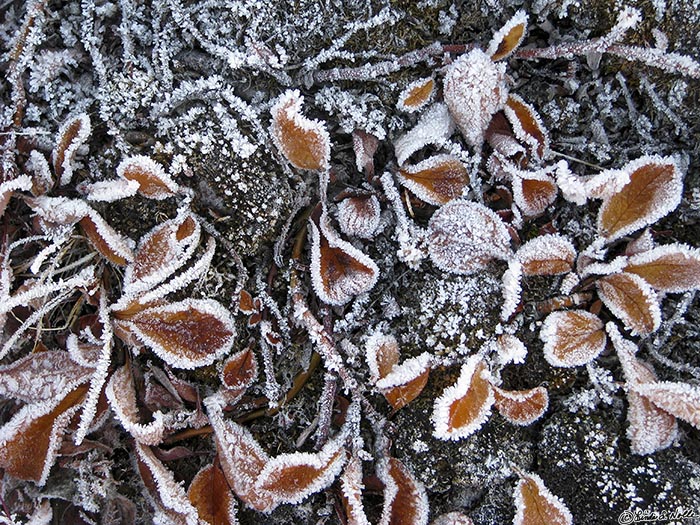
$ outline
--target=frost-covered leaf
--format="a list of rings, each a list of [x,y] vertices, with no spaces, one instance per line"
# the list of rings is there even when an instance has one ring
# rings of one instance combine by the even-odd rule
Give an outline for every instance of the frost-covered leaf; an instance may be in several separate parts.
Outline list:
[[[432,361],[432,355],[425,351],[422,355],[405,360],[401,365],[395,364],[386,375],[383,376],[377,381],[376,386],[395,410],[398,410],[415,399],[420,394],[427,383]]]
[[[502,274],[502,288],[503,302],[500,315],[501,319],[505,321],[509,320],[517,310],[521,302],[522,288],[521,282],[522,280],[522,264],[516,259],[512,259],[508,261],[508,269]]]
[[[163,415],[160,411],[153,413],[153,420],[147,424],[142,424],[137,402],[137,398],[130,366],[127,364],[114,371],[105,388],[105,394],[117,418],[124,428],[137,442],[147,445],[156,445],[161,443],[165,429]]]
[[[432,419],[435,428],[433,434],[436,438],[456,440],[469,436],[481,427],[489,417],[494,400],[493,389],[488,379],[486,367],[479,356],[471,356],[462,367],[459,378],[456,383],[444,390],[441,396],[435,401]]]
[[[543,323],[539,336],[544,343],[544,357],[552,366],[563,367],[581,366],[590,362],[598,356],[605,348],[607,339],[600,319],[594,314],[580,310],[573,310],[569,311],[559,311],[550,313]]]
[[[196,508],[200,521],[210,525],[234,525],[238,523],[236,515],[237,505],[223,472],[216,462],[201,469],[193,479],[188,489],[187,494],[192,505]]]
[[[365,345],[367,361],[371,379],[375,383],[379,380],[387,376],[399,361],[400,357],[400,352],[397,340],[394,336],[376,333],[369,337]]]
[[[523,275],[557,275],[571,271],[576,257],[576,251],[572,243],[563,236],[556,234],[547,234],[535,238],[522,245],[516,253],[517,259],[521,262]]]
[[[179,186],[165,171],[162,166],[150,158],[142,155],[137,155],[125,159],[119,164],[116,171],[118,176],[123,179],[130,181],[134,181],[138,183],[138,192],[145,197],[157,200],[161,200],[174,195],[179,191]]]
[[[258,366],[256,358],[251,346],[230,356],[224,363],[221,371],[220,378],[222,383],[225,388],[238,391],[242,391],[249,387],[256,378],[258,373]]]
[[[139,340],[170,365],[177,368],[194,368],[210,364],[230,350],[236,332],[233,319],[229,311],[216,301],[205,299],[187,299],[180,302],[147,308],[131,314],[119,310],[114,314],[121,328],[136,335]]]
[[[85,196],[88,201],[109,202],[113,202],[136,195],[139,189],[139,183],[133,180],[119,179],[111,179],[113,180],[101,181],[88,184],[82,184],[78,185],[78,191]]]
[[[623,272],[604,276],[596,281],[598,295],[607,308],[618,318],[622,321],[626,329],[630,330],[633,335],[647,335],[657,330],[661,322],[661,314],[659,300],[656,294],[648,283],[636,274]]]
[[[146,486],[151,492],[155,503],[162,508],[166,515],[176,519],[175,524],[183,523],[187,525],[198,525],[198,515],[197,511],[188,498],[182,484],[177,482],[172,472],[161,463],[150,448],[137,442],[134,446],[137,453],[137,466]]]
[[[44,154],[36,150],[32,150],[29,154],[29,160],[25,166],[28,172],[31,172],[31,188],[26,188],[31,190],[32,194],[36,196],[44,195],[52,189],[55,183],[49,164]],[[0,185],[0,203],[2,202],[3,188],[5,184],[12,183],[12,181],[7,181]],[[0,204],[0,217],[2,214],[2,207]],[[16,178],[19,179],[26,176],[20,176]]]
[[[639,253],[628,258],[624,271],[640,276],[656,290],[664,292],[681,292],[700,289],[700,250],[681,244],[671,244],[657,247],[650,250]]]
[[[495,348],[497,352],[497,358],[499,363],[504,365],[512,363],[519,364],[523,364],[527,354],[527,349],[523,342],[518,338],[510,334],[502,334],[496,339]]]
[[[531,156],[538,162],[542,161],[548,153],[549,149],[549,137],[539,116],[533,107],[517,95],[510,94],[507,99],[504,108],[504,113],[511,125],[516,138],[520,141],[527,145]]]
[[[311,494],[321,491],[331,485],[340,472],[346,460],[346,454],[344,446],[345,436],[341,433],[333,439],[329,440],[318,453],[301,453],[301,452],[282,454],[269,460],[260,473],[255,483],[255,490],[260,490],[270,494],[277,504],[282,503],[298,504]]]
[[[430,525],[473,525],[473,521],[466,515],[461,512],[457,511],[453,511],[439,516],[432,521]]]
[[[542,387],[538,387],[526,390],[510,391],[504,390],[494,386],[495,406],[501,415],[512,423],[519,425],[528,425],[538,419],[544,414],[548,407],[548,393],[546,388]]]
[[[32,179],[26,175],[21,175],[13,179],[0,183],[0,217],[2,217],[8,204],[9,200],[15,191],[28,191],[32,189],[33,185]]]
[[[368,291],[374,286],[377,280],[379,271],[377,265],[366,255],[346,241],[342,240],[329,224],[327,217],[324,213],[318,221],[311,220],[309,224],[312,239],[311,246],[311,268],[312,283],[315,293],[323,302],[333,305],[342,305],[347,303],[355,296]]]
[[[91,132],[91,125],[89,116],[84,113],[76,116],[66,121],[59,129],[57,143],[52,154],[52,161],[55,175],[59,180],[61,185],[65,185],[69,183],[72,177],[73,171],[73,161],[78,149],[85,143]]]
[[[421,117],[414,128],[394,141],[394,149],[398,165],[403,165],[411,155],[428,145],[440,145],[450,137],[454,130],[455,123],[451,116],[447,106],[443,103],[435,103],[426,110]]]
[[[379,144],[379,139],[374,135],[359,129],[352,131],[353,149],[355,154],[356,166],[359,171],[364,173],[369,176],[374,175],[374,156]]]
[[[535,474],[523,474],[516,487],[514,493],[516,512],[513,525],[570,525],[574,522],[571,513],[562,500],[551,493],[540,477]]]
[[[618,191],[604,199],[598,215],[598,233],[609,242],[617,239],[655,222],[676,208],[680,202],[682,191],[682,186],[680,170],[671,157],[645,156],[627,164],[621,171],[629,174],[629,182]]]
[[[70,423],[87,391],[87,385],[83,385],[45,401],[24,405],[0,430],[0,466],[8,474],[19,479],[33,481],[39,485],[43,485],[56,458],[65,431]]]
[[[453,200],[436,211],[429,222],[428,229],[428,249],[431,260],[440,269],[453,273],[466,275],[485,268],[494,258],[505,259],[510,256],[510,237],[506,226],[497,214],[482,204],[461,200]]]
[[[634,384],[630,388],[635,392],[650,401],[656,406],[678,418],[682,419],[700,430],[700,387],[691,385],[686,383],[665,381],[658,382],[646,382]]]
[[[96,212],[90,208],[88,215],[79,220],[79,224],[86,236],[95,249],[108,260],[117,265],[124,265],[133,260],[132,241],[118,233]]]
[[[317,120],[310,120],[301,113],[303,99],[298,90],[289,90],[280,96],[271,110],[272,118],[271,133],[275,144],[293,166],[299,169],[316,170],[325,170],[329,167],[330,155],[330,137],[324,124]]]
[[[79,385],[88,381],[94,369],[79,364],[70,359],[66,351],[45,351],[43,352],[34,352],[6,366],[0,368],[0,397],[17,399],[29,403],[45,401],[51,401],[57,396],[64,392],[73,390]]]
[[[557,185],[551,175],[541,172],[522,172],[521,176],[516,176],[512,178],[513,199],[515,203],[525,216],[530,217],[538,216],[544,212],[549,205],[555,201],[558,191]]]
[[[384,484],[384,503],[379,525],[427,525],[428,521],[429,509],[427,494],[423,486],[400,460],[392,457],[381,460],[377,468],[377,475]]]
[[[200,241],[201,229],[199,222],[190,213],[184,213],[175,218],[157,225],[145,235],[141,239],[132,264],[127,266],[124,279],[124,294],[130,294],[147,290],[164,281],[185,264],[192,256]]]
[[[489,55],[478,49],[475,49],[461,56],[448,66],[444,81],[444,99],[454,120],[468,144],[474,147],[480,147],[483,141],[484,134],[491,121],[492,115],[503,109],[508,95],[506,80],[506,65],[502,63],[494,63]]]
[[[431,99],[435,90],[435,82],[432,77],[419,79],[411,83],[400,93],[397,105],[397,109],[410,113],[415,112],[423,108]]]
[[[344,508],[347,525],[371,525],[365,512],[362,500],[362,493],[364,489],[363,479],[362,464],[361,460],[357,457],[353,456],[346,465],[343,472],[340,477],[341,496]]]
[[[338,203],[338,221],[341,232],[348,236],[368,239],[372,238],[379,225],[381,208],[378,200],[376,196],[372,194],[365,195],[355,195],[346,197]]]
[[[523,10],[519,10],[515,14],[505,25],[494,34],[486,50],[486,54],[494,61],[500,60],[510,55],[520,44],[524,37],[527,26],[528,20],[527,14]]]
[[[400,183],[422,200],[433,205],[440,206],[460,196],[469,181],[469,175],[466,168],[460,160],[450,155],[436,155],[414,165],[405,166],[400,169],[397,175]]]

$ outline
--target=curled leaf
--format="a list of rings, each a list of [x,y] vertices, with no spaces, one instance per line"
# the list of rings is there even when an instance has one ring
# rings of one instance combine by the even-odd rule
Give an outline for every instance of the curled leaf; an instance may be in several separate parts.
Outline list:
[[[432,361],[432,357],[430,353],[425,352],[417,357],[408,359],[399,365],[394,365],[389,372],[376,382],[376,386],[395,410],[398,410],[418,397],[427,383]]]
[[[596,315],[582,310],[573,310],[569,311],[559,311],[550,313],[545,320],[540,331],[540,337],[544,343],[544,357],[552,366],[563,367],[581,366],[590,362],[598,356],[605,348],[607,340],[603,328],[603,324]]]
[[[137,155],[125,159],[118,165],[117,170],[118,176],[129,181],[134,181],[138,183],[138,192],[145,197],[157,200],[161,200],[174,195],[179,191],[179,186],[165,171],[162,166],[150,158],[142,155]]]
[[[340,227],[342,233],[349,236],[367,239],[372,238],[379,225],[381,208],[378,200],[376,196],[372,194],[360,195],[349,196],[345,198],[338,203],[338,220]]]
[[[132,240],[124,237],[115,231],[98,213],[89,208],[88,214],[79,221],[79,224],[86,236],[95,249],[108,260],[117,265],[124,265],[133,260]]]
[[[534,108],[520,97],[511,93],[507,99],[504,109],[504,113],[511,125],[516,138],[520,141],[527,145],[531,156],[538,162],[543,160],[547,154],[549,149],[549,140],[548,135],[540,118]]]
[[[530,217],[538,216],[544,212],[548,206],[554,202],[558,193],[558,189],[552,176],[544,172],[521,172],[521,176],[514,176],[512,180],[513,198],[515,203],[525,216]]]
[[[428,108],[423,114],[417,123],[415,127],[394,141],[394,146],[396,158],[399,165],[403,165],[409,158],[414,153],[429,145],[434,144],[439,145],[448,139],[453,133],[455,123],[451,116],[447,106],[443,103],[435,103]]]
[[[417,80],[409,84],[400,94],[397,106],[399,110],[405,111],[410,113],[415,112],[421,109],[429,102],[433,95],[435,90],[435,83],[434,79],[429,77]]]
[[[383,509],[379,525],[427,525],[429,510],[427,495],[424,487],[414,476],[402,462],[395,458],[391,457],[380,462],[376,473],[385,485]]]
[[[346,516],[347,525],[371,525],[365,513],[362,501],[362,493],[364,489],[362,467],[362,461],[354,455],[348,462],[340,478],[340,482],[341,494]]]
[[[52,154],[52,161],[55,175],[59,180],[61,185],[65,185],[69,183],[72,177],[73,171],[73,161],[78,149],[85,143],[91,132],[91,125],[89,116],[84,113],[76,116],[66,121],[61,127],[58,132],[58,140]]]
[[[500,60],[510,55],[520,44],[524,37],[528,21],[527,14],[522,10],[518,10],[515,14],[507,23],[494,34],[486,50],[486,54],[494,61]]]
[[[407,188],[423,201],[438,206],[446,203],[460,196],[468,184],[469,176],[466,168],[460,160],[450,155],[435,155],[415,165],[402,167],[398,173],[399,182]]]

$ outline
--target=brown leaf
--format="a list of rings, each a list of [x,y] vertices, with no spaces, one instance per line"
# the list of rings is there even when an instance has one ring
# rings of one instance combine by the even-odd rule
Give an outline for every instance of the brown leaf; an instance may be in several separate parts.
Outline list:
[[[661,315],[658,297],[646,281],[637,275],[624,272],[601,277],[596,283],[599,297],[608,309],[623,322],[625,328],[631,331],[632,335],[647,335],[657,330],[661,321]]]
[[[382,393],[394,410],[398,410],[418,397],[427,383],[429,376],[430,369],[428,368],[415,378],[402,385],[387,389],[382,391]]]
[[[520,10],[500,29],[494,35],[488,46],[486,53],[494,61],[500,60],[510,55],[520,44],[524,37],[527,26],[528,19],[524,11]]]
[[[480,428],[489,417],[494,400],[493,388],[486,377],[486,368],[480,357],[472,355],[462,367],[460,375],[456,383],[446,389],[439,398],[435,400],[432,419],[435,426],[433,435],[440,439],[450,439],[455,440],[468,436]]]
[[[87,139],[91,132],[91,125],[89,116],[83,113],[65,122],[60,129],[58,133],[58,140],[55,148],[52,154],[52,159],[55,175],[60,181],[61,186],[69,183],[72,177],[73,169],[72,163],[77,151]]]
[[[671,157],[648,156],[638,159],[627,164],[621,171],[629,173],[629,182],[618,191],[604,200],[598,215],[598,230],[601,236],[609,242],[617,239],[655,222],[677,207],[681,200],[682,186],[680,171]]]
[[[271,110],[272,116],[271,134],[276,145],[292,165],[298,169],[315,170],[325,170],[329,167],[330,149],[330,138],[324,124],[317,120],[310,120],[301,113],[303,98],[297,90],[291,90],[282,94]]]
[[[236,503],[223,472],[217,463],[205,467],[199,471],[190,484],[188,491],[188,499],[197,510],[200,520],[210,525],[234,525],[238,523],[236,516]]]
[[[420,109],[426,105],[433,95],[435,87],[435,82],[433,78],[424,78],[415,81],[408,85],[399,95],[398,108],[408,112],[414,112]]]
[[[365,513],[362,498],[362,493],[364,489],[363,481],[362,462],[358,457],[354,456],[349,460],[340,478],[341,497],[345,511],[347,525],[371,525]]]
[[[511,422],[518,425],[528,425],[541,417],[547,409],[548,405],[548,393],[546,388],[542,387],[537,387],[529,390],[507,391],[494,386],[495,405],[501,415]]]
[[[136,155],[123,160],[117,168],[117,175],[125,179],[139,182],[139,187],[138,192],[145,197],[157,200],[161,200],[174,195],[178,192],[179,188],[178,184],[165,172],[162,166],[150,158],[142,155]]]
[[[368,338],[366,345],[366,356],[372,379],[375,382],[387,376],[399,361],[400,357],[400,352],[398,344],[394,336],[377,333]]]
[[[625,272],[636,274],[641,277],[655,289],[664,292],[682,292],[700,289],[700,250],[691,248],[682,244],[673,244],[662,246],[631,256],[624,268]]]
[[[517,139],[525,143],[530,150],[530,155],[535,158],[538,162],[543,160],[549,149],[549,139],[541,120],[534,108],[520,97],[516,95],[510,94],[506,102],[504,109],[504,113],[511,125],[514,133]]]
[[[243,313],[248,315],[254,313],[256,310],[253,298],[251,294],[245,290],[241,290],[239,296],[239,310]]]
[[[535,238],[525,243],[518,249],[516,256],[522,265],[522,271],[524,275],[557,275],[571,271],[576,257],[576,251],[572,243],[565,237],[555,234],[547,234]]]
[[[233,355],[226,360],[222,368],[221,375],[221,380],[225,388],[242,391],[249,387],[256,378],[258,373],[258,369],[257,360],[251,347],[250,347]]]
[[[469,177],[468,171],[460,160],[450,155],[435,155],[415,165],[402,167],[398,173],[399,182],[407,188],[423,201],[438,206],[444,204],[461,195],[464,188],[468,185]]]
[[[535,474],[523,474],[516,487],[514,495],[516,509],[516,513],[513,523],[515,525],[571,525],[573,521],[572,515],[567,507],[559,498],[552,494],[544,484],[541,478]]]
[[[607,339],[603,327],[602,321],[594,314],[580,310],[560,311],[550,313],[545,320],[540,331],[540,337],[544,344],[544,357],[552,366],[565,367],[581,366],[593,361],[605,348]]]
[[[349,236],[367,239],[371,239],[379,225],[381,208],[378,200],[376,196],[372,194],[365,195],[356,195],[345,198],[338,203],[338,220],[341,232]]]
[[[542,173],[528,173],[524,176],[519,176],[513,177],[512,184],[514,202],[522,211],[525,216],[530,217],[538,216],[544,212],[548,206],[554,202],[558,193],[558,189],[553,178],[550,175]]]
[[[696,428],[700,429],[700,388],[686,383],[663,381],[661,382],[648,382],[635,384],[631,386],[632,390],[650,401],[656,406],[678,418],[685,420]]]
[[[129,246],[129,242],[119,234],[95,212],[80,219],[79,224],[88,239],[95,249],[108,260],[117,265],[124,265],[133,259],[133,254]]]
[[[405,360],[401,365],[396,364],[391,367],[389,373],[379,379],[376,384],[377,387],[395,410],[398,410],[418,397],[427,383],[432,361],[432,355],[425,351],[422,355]]]
[[[380,525],[427,525],[429,510],[427,495],[424,488],[402,462],[395,458],[391,457],[380,463],[377,474],[385,484],[384,501]]]

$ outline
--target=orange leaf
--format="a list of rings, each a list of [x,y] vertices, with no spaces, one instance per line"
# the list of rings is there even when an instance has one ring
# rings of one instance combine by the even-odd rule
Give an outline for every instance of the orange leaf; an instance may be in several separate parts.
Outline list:
[[[622,321],[626,329],[630,330],[633,335],[647,335],[657,330],[661,321],[661,315],[658,297],[646,281],[637,275],[625,272],[601,277],[597,282],[598,295],[607,308]]]
[[[148,157],[140,155],[136,155],[123,160],[117,168],[117,175],[125,179],[139,182],[139,187],[138,192],[145,197],[157,200],[161,200],[167,198],[176,194],[179,189],[178,185],[164,170],[162,166]]]
[[[421,393],[428,381],[430,369],[427,369],[414,379],[402,385],[387,389],[382,392],[384,396],[391,405],[394,410],[398,410],[415,399]]]
[[[691,248],[681,244],[672,244],[670,245],[662,246],[634,255],[629,258],[624,270],[640,276],[656,290],[664,292],[682,292],[700,289],[700,250]]]
[[[468,436],[480,428],[489,417],[494,400],[493,388],[486,377],[486,367],[479,356],[471,356],[462,367],[460,375],[456,383],[446,389],[439,398],[435,400],[432,419],[435,426],[433,435],[440,439],[450,439],[455,440]]]
[[[188,490],[188,498],[197,511],[200,519],[210,525],[234,525],[238,523],[236,516],[236,503],[223,472],[217,463],[202,468],[193,479]]]
[[[362,499],[362,492],[364,488],[363,482],[362,463],[358,457],[353,456],[349,461],[346,466],[343,473],[340,477],[341,496],[346,516],[347,525],[370,525],[364,510]]]
[[[522,211],[525,216],[530,217],[536,216],[542,214],[548,206],[554,202],[558,193],[558,189],[553,178],[549,174],[537,173],[526,173],[525,176],[519,176],[513,177],[512,184],[514,202]]]
[[[377,474],[385,484],[384,502],[380,525],[426,525],[428,521],[429,506],[425,489],[415,478],[402,462],[395,458],[391,457],[380,463]]]
[[[194,368],[211,364],[231,348],[235,334],[234,322],[229,312],[220,304],[212,300],[187,299],[177,303],[153,307],[139,311],[127,320],[120,323],[132,332],[166,362],[177,368]]]
[[[535,474],[526,474],[521,477],[516,487],[514,495],[516,509],[516,513],[513,523],[515,525],[571,525],[573,521],[571,513],[563,502],[549,491],[540,477]]]
[[[88,239],[95,249],[108,260],[117,265],[124,265],[133,259],[133,254],[127,240],[120,235],[95,212],[92,212],[80,220],[79,224]]]
[[[9,474],[19,479],[33,481],[39,485],[44,484],[58,452],[65,431],[88,389],[88,385],[82,385],[62,396],[47,401],[25,405],[0,429],[0,466]]]
[[[606,348],[606,339],[602,321],[594,314],[580,310],[560,311],[550,313],[545,320],[540,331],[540,337],[545,344],[544,349],[544,357],[552,366],[563,367],[581,366],[590,362],[594,359]]]
[[[503,390],[494,386],[495,405],[501,415],[511,422],[518,425],[528,425],[541,417],[547,409],[548,405],[548,393],[546,388],[542,387],[537,387],[529,390],[509,391]]]
[[[69,183],[72,177],[73,169],[72,162],[78,150],[87,139],[91,132],[91,123],[88,115],[83,113],[65,122],[58,131],[58,141],[52,155],[52,159],[55,175],[60,181],[61,186]]]
[[[326,170],[329,164],[330,152],[330,138],[324,124],[317,120],[310,120],[301,114],[303,99],[298,90],[291,90],[282,94],[271,110],[272,116],[271,134],[276,145],[292,165],[298,169],[315,170]]]
[[[398,109],[409,112],[414,112],[425,106],[429,101],[434,93],[435,83],[434,78],[422,78],[411,83],[403,90],[399,96],[399,100],[397,105]]]
[[[517,139],[525,143],[530,148],[530,153],[537,161],[541,161],[547,153],[549,148],[549,139],[541,120],[534,108],[517,95],[510,94],[506,102],[504,109],[504,113],[511,125],[514,133]]]
[[[598,213],[598,231],[608,242],[617,239],[655,222],[676,208],[681,201],[682,185],[680,171],[671,157],[647,156],[628,163],[622,170],[629,173],[629,182],[618,191],[605,199]]]
[[[227,388],[242,391],[249,387],[257,376],[258,370],[257,361],[255,355],[250,347],[235,354],[227,359],[223,366],[221,373],[221,380],[223,385]]]
[[[516,255],[522,266],[523,275],[556,275],[571,271],[576,257],[576,250],[570,241],[561,235],[549,234],[537,237],[527,242],[518,249]]]
[[[520,44],[524,37],[528,21],[527,16],[523,10],[519,10],[501,29],[494,34],[485,53],[494,61],[500,60],[510,55]]]
[[[377,333],[368,338],[366,345],[366,356],[372,379],[375,382],[387,376],[399,361],[400,356],[400,352],[397,341],[394,336]]]
[[[468,184],[469,176],[466,168],[460,160],[450,155],[436,155],[412,166],[406,166],[400,169],[398,173],[399,182],[407,188],[423,201],[438,206],[444,204],[461,195],[463,190]]]
[[[395,410],[398,410],[416,398],[422,391],[428,380],[432,358],[431,353],[426,352],[416,357],[408,359],[400,365],[393,365],[389,373],[376,382],[376,386],[382,393]]]

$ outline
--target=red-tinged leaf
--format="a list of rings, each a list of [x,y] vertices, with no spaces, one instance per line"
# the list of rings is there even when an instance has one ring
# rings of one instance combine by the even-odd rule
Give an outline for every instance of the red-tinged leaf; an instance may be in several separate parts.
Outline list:
[[[341,232],[348,236],[369,239],[371,239],[379,225],[381,208],[378,200],[376,196],[372,194],[366,195],[358,195],[347,197],[338,203],[338,220]]]
[[[635,384],[630,387],[633,391],[650,401],[656,406],[674,416],[688,422],[695,427],[700,429],[700,388],[686,383],[664,381],[660,382],[648,382]]]
[[[88,381],[94,369],[90,367],[80,365],[71,359],[66,351],[45,351],[32,353],[6,366],[0,368],[0,397],[17,399],[29,403],[45,401],[52,401],[63,392],[71,391],[79,385]]]
[[[516,513],[513,523],[515,525],[570,525],[574,522],[571,513],[561,499],[551,493],[540,477],[535,474],[525,474],[520,479],[515,489],[514,494]]]
[[[367,517],[362,500],[362,493],[364,489],[363,479],[362,464],[361,460],[354,455],[348,462],[340,478],[341,497],[345,511],[346,525],[371,525]]]
[[[379,271],[377,265],[366,255],[349,243],[341,239],[332,229],[324,213],[316,224],[313,220],[309,222],[312,236],[311,251],[311,268],[312,285],[317,295],[323,302],[333,305],[342,305],[347,303],[355,296],[370,290],[377,281]]]
[[[329,167],[330,151],[330,138],[324,124],[317,120],[310,120],[301,113],[303,98],[297,90],[290,90],[281,95],[271,110],[272,118],[271,133],[275,144],[293,166],[299,169],[314,170],[325,170]]]
[[[435,90],[435,82],[433,78],[423,78],[410,83],[400,94],[397,106],[399,110],[405,111],[411,113],[421,109],[431,100]]]
[[[525,11],[519,10],[504,26],[495,33],[487,48],[486,53],[494,61],[500,60],[510,55],[520,44],[524,37],[528,21]]]
[[[681,292],[700,289],[700,250],[681,244],[673,244],[658,247],[629,257],[623,271],[640,276],[656,290],[664,292]]]
[[[298,504],[311,494],[321,491],[331,485],[340,472],[346,460],[346,454],[344,446],[345,436],[341,434],[330,441],[317,453],[296,453],[282,454],[270,460],[261,471],[255,485],[256,490],[261,490],[270,494],[277,503],[283,503]]]
[[[78,149],[85,143],[91,132],[91,125],[89,116],[83,113],[65,122],[59,130],[57,143],[52,155],[52,161],[55,175],[60,181],[61,186],[69,183],[72,177],[73,171],[73,167],[72,163]]]
[[[0,430],[0,466],[7,473],[18,479],[33,481],[39,485],[44,485],[60,447],[64,432],[76,412],[88,389],[88,385],[82,385],[52,400],[24,405]]]
[[[355,155],[357,170],[364,173],[368,176],[374,175],[374,156],[379,145],[379,141],[377,137],[360,129],[355,129],[352,134],[353,144],[353,148]]]
[[[105,388],[105,393],[112,409],[117,418],[124,428],[137,442],[147,445],[156,445],[162,442],[165,426],[162,412],[153,413],[153,421],[147,424],[141,424],[141,417],[139,411],[132,373],[128,364],[116,370],[112,375]]]
[[[436,438],[455,440],[469,436],[481,427],[489,417],[494,400],[493,389],[487,377],[486,367],[480,357],[472,355],[462,367],[460,375],[456,383],[446,389],[435,402],[432,420],[435,428],[433,434]]]
[[[608,243],[655,222],[676,208],[680,202],[682,191],[681,173],[671,157],[646,156],[629,163],[621,170],[629,174],[629,182],[618,191],[605,199],[598,213],[598,232]]]
[[[530,155],[538,162],[544,159],[548,152],[549,148],[549,138],[539,116],[533,107],[517,95],[510,94],[506,102],[504,109],[504,113],[511,125],[516,138],[525,144],[529,147]]]
[[[385,486],[384,495],[384,503],[379,525],[427,525],[428,521],[429,508],[427,496],[425,489],[402,462],[395,458],[391,457],[379,463],[377,474]]]
[[[563,236],[556,234],[547,234],[535,238],[523,244],[517,252],[516,256],[522,265],[522,274],[527,275],[557,275],[571,271],[576,257],[576,251],[572,243]]]
[[[123,160],[117,168],[117,175],[127,180],[137,181],[139,185],[138,192],[145,197],[157,200],[161,200],[174,195],[179,191],[179,186],[164,170],[162,166],[148,157],[140,155],[136,155]]]
[[[427,383],[432,361],[432,355],[426,352],[416,357],[408,359],[400,365],[394,365],[391,369],[389,373],[376,382],[376,386],[395,410],[398,410],[418,397]]]
[[[167,363],[176,368],[186,368],[190,369],[211,364],[230,350],[233,343],[235,332],[234,322],[228,310],[215,301],[206,299],[187,299],[180,302],[142,310],[120,323],[137,336],[140,341],[145,344]]]
[[[596,315],[582,310],[574,310],[570,311],[559,311],[550,313],[545,320],[540,331],[540,338],[544,343],[544,357],[552,366],[563,367],[581,366],[593,361],[605,348],[607,339],[603,328],[603,324]]]
[[[529,390],[507,391],[494,386],[495,405],[500,414],[512,423],[519,425],[528,425],[540,418],[548,408],[548,393],[546,388],[542,387],[537,387]]]
[[[510,236],[504,223],[497,214],[482,204],[457,199],[446,204],[435,212],[428,225],[428,252],[433,263],[442,270],[458,274],[468,275],[484,268],[494,259],[507,259],[510,255]]]
[[[446,203],[462,195],[463,189],[468,186],[469,176],[467,169],[460,160],[450,155],[436,155],[414,165],[402,167],[398,173],[399,182],[407,188],[423,201],[438,206]]]
[[[636,274],[622,272],[605,276],[598,279],[596,283],[599,297],[608,309],[623,322],[625,328],[631,331],[632,335],[647,335],[657,330],[661,321],[661,315],[658,297],[649,284]]]
[[[243,313],[248,315],[253,314],[256,310],[253,298],[251,294],[245,290],[241,290],[239,296],[239,310]]]
[[[193,479],[188,490],[188,498],[197,511],[199,516],[200,522],[204,522],[209,525],[234,525],[238,523],[236,515],[236,503],[223,472],[216,463],[202,468]]]
[[[256,378],[258,373],[258,367],[257,360],[254,353],[250,347],[233,355],[226,360],[222,368],[221,375],[221,381],[225,388],[240,391],[242,391],[249,387]]]
[[[512,183],[513,193],[513,198],[515,203],[525,216],[530,217],[538,216],[544,212],[548,206],[554,202],[558,192],[558,188],[553,177],[545,173],[537,172],[532,173],[527,173],[523,176],[513,177]]]
[[[169,517],[171,521],[157,521],[154,517],[154,522],[172,523],[191,525],[198,525],[198,515],[197,511],[188,498],[182,485],[175,480],[173,473],[160,462],[150,448],[137,442],[135,446],[139,471],[146,486],[150,492],[157,510]]]
[[[91,213],[80,220],[79,224],[88,239],[92,245],[101,255],[114,264],[122,266],[133,260],[133,254],[130,240],[125,238],[116,232],[100,215],[93,211]]]

